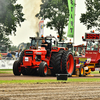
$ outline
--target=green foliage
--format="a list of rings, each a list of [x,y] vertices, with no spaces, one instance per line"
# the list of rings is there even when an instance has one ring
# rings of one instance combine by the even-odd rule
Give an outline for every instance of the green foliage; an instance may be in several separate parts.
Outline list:
[[[18,47],[13,45],[9,47],[9,50],[13,51],[18,50]]]
[[[13,34],[15,34],[17,26],[17,25],[21,26],[21,24],[19,24],[25,20],[23,17],[24,15],[22,12],[23,7],[19,4],[16,4],[16,1],[18,0],[0,0],[0,40],[1,42],[3,38],[4,42],[8,43],[8,44],[12,42],[8,40],[10,39],[6,36]]]
[[[43,17],[45,19],[49,19],[49,20],[46,25],[48,27],[50,27],[50,29],[56,28],[54,29],[57,30],[58,33],[56,33],[60,36],[59,41],[61,41],[65,33],[64,30],[65,26],[67,26],[68,25],[69,15],[68,3],[67,0],[42,0],[43,5],[42,3],[41,5],[40,12],[35,16],[39,18]]]
[[[27,45],[25,49],[29,49],[30,45],[30,43],[25,44]]]
[[[97,27],[97,29],[100,29],[98,27],[100,27],[100,0],[86,0],[85,5],[86,3],[86,11],[87,9],[86,13],[82,14],[81,15],[80,22],[84,24],[87,28],[87,29],[91,29],[93,27]]]

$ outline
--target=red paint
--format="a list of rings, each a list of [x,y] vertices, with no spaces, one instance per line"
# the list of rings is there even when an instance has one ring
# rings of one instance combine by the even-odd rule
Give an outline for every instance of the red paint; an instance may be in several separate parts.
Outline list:
[[[86,33],[86,39],[100,39],[100,34],[91,34],[93,33],[89,34],[91,33]]]

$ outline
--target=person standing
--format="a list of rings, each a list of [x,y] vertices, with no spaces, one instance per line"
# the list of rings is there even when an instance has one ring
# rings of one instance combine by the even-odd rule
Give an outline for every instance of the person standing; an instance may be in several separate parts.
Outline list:
[[[11,50],[9,50],[9,54],[8,52],[7,57],[12,58],[13,58],[11,52]]]
[[[19,58],[21,53],[19,49],[18,52],[17,51],[15,56],[17,60]]]

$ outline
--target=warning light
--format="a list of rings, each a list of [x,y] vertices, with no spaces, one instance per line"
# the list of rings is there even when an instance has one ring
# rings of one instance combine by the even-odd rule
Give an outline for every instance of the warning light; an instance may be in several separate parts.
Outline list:
[[[71,39],[70,40],[71,42]]]
[[[59,38],[59,35],[56,37]]]
[[[82,45],[84,45],[83,43]]]
[[[84,39],[84,36],[82,36],[82,39]]]
[[[95,32],[93,29],[93,34]]]
[[[41,35],[42,38],[45,36]]]
[[[63,41],[65,40],[63,39],[62,39]]]

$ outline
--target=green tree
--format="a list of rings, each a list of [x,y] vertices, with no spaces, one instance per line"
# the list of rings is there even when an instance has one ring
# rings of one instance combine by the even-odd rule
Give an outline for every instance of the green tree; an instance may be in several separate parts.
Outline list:
[[[11,45],[8,49],[12,51],[18,50],[18,46]]]
[[[57,34],[60,36],[59,41],[63,40],[61,39],[63,38],[67,38],[65,37],[64,36],[65,32],[64,31],[65,26],[67,26],[68,25],[69,15],[68,3],[67,0],[42,0],[43,5],[42,3],[40,7],[40,11],[37,15],[36,13],[36,17],[40,18],[43,17],[45,19],[49,19],[49,20],[46,25],[48,27],[50,27],[50,29],[54,29],[57,30]]]
[[[97,27],[97,29],[100,29],[98,27],[100,27],[100,0],[86,0],[85,5],[86,3],[86,13],[81,14],[80,22],[84,24],[87,28],[87,29],[91,29],[93,27]]]
[[[23,18],[24,14],[22,12],[23,7],[19,4],[16,4],[16,1],[18,0],[0,0],[0,37],[1,37],[6,38],[6,41],[9,42],[9,38],[6,36],[13,34],[15,34],[16,30],[16,29],[18,25],[21,26],[21,22],[22,22],[26,19]],[[1,41],[3,40],[0,38],[0,42]]]

